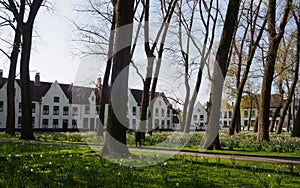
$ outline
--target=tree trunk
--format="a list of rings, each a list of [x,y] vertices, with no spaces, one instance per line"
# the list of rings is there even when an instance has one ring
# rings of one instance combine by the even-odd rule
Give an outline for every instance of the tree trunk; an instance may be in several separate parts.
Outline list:
[[[298,105],[298,110],[297,110],[295,122],[293,122],[293,126],[292,137],[300,137],[300,101]]]
[[[220,127],[219,128],[220,111],[222,94],[222,90],[225,77],[227,72],[228,66],[228,56],[233,36],[234,30],[236,27],[236,23],[238,15],[239,10],[240,0],[230,0],[228,6],[224,25],[220,42],[216,56],[216,61],[214,66],[212,78],[211,93],[211,112],[208,123],[205,136],[203,138],[204,142],[203,143],[203,148],[217,148],[220,144],[218,135]],[[220,78],[222,79],[217,79]]]
[[[257,116],[255,122],[253,132],[256,133],[258,132],[258,118]]]
[[[128,82],[129,66],[131,59],[131,49],[133,26],[132,27],[133,19],[134,1],[118,1],[114,7],[116,12],[116,28],[115,43],[114,48],[115,52],[113,58],[113,64],[111,80],[112,84],[112,90],[109,111],[111,117],[107,126],[107,132],[105,141],[104,146],[102,150],[102,155],[109,155],[117,157],[125,157],[130,156],[129,150],[126,145],[126,130],[128,126],[128,118],[126,117],[128,110],[127,101],[128,103]],[[122,94],[120,97],[120,92]]]
[[[31,88],[29,71],[30,53],[31,53],[32,37],[33,25],[24,25],[22,28],[22,34],[23,38],[22,43],[21,64],[20,69],[21,67],[20,74],[21,88],[22,110],[22,120],[21,139],[29,140],[34,139],[32,123],[32,105],[31,92]]]
[[[113,48],[115,35],[115,9],[113,12],[112,22],[109,39],[109,48],[107,58],[108,58],[104,75],[102,88],[98,88],[99,90],[101,89],[100,108],[99,116],[100,122],[97,129],[97,136],[103,136],[103,131],[105,123],[105,106],[108,102],[109,104],[109,98],[110,93],[109,88],[109,76],[110,76],[113,52]]]
[[[276,108],[272,117],[269,127],[269,132],[274,132],[274,128],[276,121],[277,118],[279,114],[282,107],[280,106]]]
[[[286,26],[292,0],[287,0],[286,6],[284,10],[283,16],[279,27],[279,31],[280,32],[276,33],[276,19],[275,21],[276,13],[276,0],[269,0],[268,13],[267,17],[268,19],[268,30],[269,46],[266,59],[266,63],[264,67],[263,83],[262,84],[261,95],[259,103],[260,107],[258,123],[258,128],[257,141],[259,142],[266,141],[270,141],[269,134],[269,123],[270,101],[271,89],[272,85],[274,70],[278,48],[281,39],[282,39],[285,27]]]
[[[19,27],[17,26],[15,30],[15,35],[13,44],[13,48],[11,53],[10,62],[10,66],[8,79],[7,86],[7,115],[6,130],[5,132],[10,135],[14,135],[15,133],[15,90],[14,85],[15,81],[16,71],[17,64],[19,53],[21,41],[21,32]]]
[[[256,51],[258,45],[261,39],[267,20],[265,19],[262,25],[256,40],[255,43],[253,40],[253,43],[251,47],[248,48],[250,48],[247,61],[246,63],[246,67],[244,73],[243,72],[241,83],[239,84],[237,96],[234,108],[229,131],[229,135],[233,135],[234,133],[234,129],[237,119],[238,114],[239,116],[241,115],[236,112],[238,107],[239,109],[243,92],[245,84],[247,80],[251,65]],[[253,30],[252,35],[254,35],[254,31]],[[252,103],[252,100],[251,101]],[[250,123],[249,124],[250,126]]]

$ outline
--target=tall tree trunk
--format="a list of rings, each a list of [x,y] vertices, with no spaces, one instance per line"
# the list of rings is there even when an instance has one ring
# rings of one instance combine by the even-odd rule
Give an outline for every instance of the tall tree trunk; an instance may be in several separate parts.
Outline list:
[[[274,128],[275,126],[276,120],[279,114],[282,107],[281,104],[280,106],[276,108],[272,117],[269,127],[269,132],[274,132]]]
[[[296,115],[295,122],[293,122],[293,126],[292,137],[300,137],[300,101],[298,104],[298,109]]]
[[[109,78],[111,70],[112,61],[113,55],[113,49],[115,34],[115,11],[114,9],[112,19],[110,32],[109,41],[109,48],[107,58],[108,58],[107,61],[105,72],[103,80],[102,88],[97,88],[100,89],[101,89],[100,108],[99,116],[100,122],[97,129],[97,136],[103,136],[103,131],[105,123],[105,107],[108,102],[109,104],[109,98],[110,93],[109,88]]]
[[[22,47],[20,73],[21,89],[22,111],[22,127],[20,139],[34,139],[32,124],[32,108],[30,79],[29,70],[30,56],[31,52],[32,38],[33,27],[35,19],[39,9],[44,1],[42,0],[35,0],[31,1],[27,20],[25,23],[23,19],[24,17],[24,13],[27,5],[25,0],[20,1],[20,6],[18,9],[14,0],[8,0],[10,8],[16,20],[21,32],[22,36]]]
[[[242,76],[242,79],[239,85],[235,104],[233,112],[233,115],[231,119],[231,124],[233,124],[233,125],[230,125],[229,134],[229,135],[233,135],[234,133],[234,127],[234,123],[236,123],[238,115],[240,115],[236,112],[240,105],[244,88],[246,82],[248,78],[248,76],[253,59],[258,45],[262,37],[263,32],[267,22],[267,19],[265,19],[262,25],[258,35],[255,41],[256,42],[252,41],[247,59],[245,70]],[[256,32],[252,31],[251,31],[251,35],[254,36]]]
[[[268,19],[268,30],[269,46],[266,59],[266,63],[264,67],[263,83],[262,84],[261,95],[259,103],[260,107],[258,123],[258,128],[257,141],[259,142],[266,141],[270,141],[269,134],[269,122],[270,102],[271,88],[273,79],[274,69],[279,43],[283,36],[285,27],[287,23],[288,17],[290,11],[290,7],[292,3],[292,0],[287,0],[286,3],[282,19],[280,24],[278,34],[276,31],[276,0],[269,0],[268,13],[267,17]]]
[[[111,80],[112,84],[112,91],[109,110],[109,113],[111,116],[109,123],[107,126],[107,132],[105,141],[104,146],[102,150],[102,155],[109,155],[119,157],[126,157],[130,155],[129,151],[126,145],[126,130],[128,126],[128,119],[126,116],[128,109],[127,103],[128,101],[128,84],[129,66],[131,59],[131,48],[133,28],[134,6],[134,1],[125,1],[121,0],[114,6],[116,13],[116,30],[114,50],[113,63]],[[122,92],[122,96],[118,95]]]
[[[212,100],[211,101],[211,112],[205,135],[203,139],[203,147],[206,148],[220,149],[219,136],[218,138],[219,128],[220,110],[222,94],[222,90],[225,77],[227,72],[228,66],[228,56],[230,48],[232,41],[234,30],[233,28],[236,28],[240,2],[240,0],[230,0],[228,6],[224,25],[220,42],[216,56],[216,61],[214,66],[212,78],[211,93]],[[221,79],[217,79],[221,76]]]
[[[10,62],[10,66],[8,79],[7,86],[7,115],[6,130],[5,132],[10,135],[14,135],[15,133],[15,89],[14,87],[16,72],[17,63],[20,49],[21,39],[21,32],[19,27],[17,26],[15,30],[15,35],[13,44],[13,48],[11,53]]]
[[[31,92],[31,88],[29,70],[30,55],[32,42],[32,37],[33,25],[26,25],[22,27],[22,34],[23,38],[21,58],[20,74],[21,88],[22,110],[22,120],[21,139],[35,139],[33,134],[32,119],[32,105]]]

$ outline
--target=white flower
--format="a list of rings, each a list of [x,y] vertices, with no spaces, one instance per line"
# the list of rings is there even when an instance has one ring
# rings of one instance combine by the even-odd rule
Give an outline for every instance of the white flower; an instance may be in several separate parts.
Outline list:
[[[86,170],[87,169],[90,167],[86,166]]]
[[[269,179],[271,176],[269,173],[268,175]]]
[[[31,172],[33,172],[33,169],[31,167]]]
[[[33,157],[33,154],[31,154],[31,157]]]
[[[164,162],[164,166],[168,165],[167,164],[167,162]]]
[[[8,157],[11,157],[11,154],[9,154]]]
[[[42,154],[40,156],[42,159]]]
[[[50,160],[49,164],[52,165],[52,162]]]
[[[121,175],[119,171],[118,174],[119,177]]]
[[[176,186],[177,187],[179,187],[179,183],[177,181]]]

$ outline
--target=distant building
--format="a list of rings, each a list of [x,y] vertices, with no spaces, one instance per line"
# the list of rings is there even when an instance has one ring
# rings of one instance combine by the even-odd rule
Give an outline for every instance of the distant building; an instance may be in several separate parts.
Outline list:
[[[75,86],[72,84],[61,84],[56,81],[53,83],[40,81],[40,75],[37,73],[34,81],[31,81],[32,104],[33,128],[47,130],[47,129],[58,130],[62,130],[66,131],[72,129],[77,129],[89,131],[95,131],[100,122],[98,113],[99,109],[101,88],[100,79],[98,80],[97,87],[93,88],[89,87]],[[152,124],[151,123],[150,129],[174,130],[180,124],[178,113],[173,109],[171,104],[163,92],[157,92],[154,100],[152,113],[150,116]],[[128,128],[134,130],[139,126],[140,111],[142,96],[142,90],[134,89],[129,89],[128,96],[128,114],[129,123]],[[7,78],[3,78],[2,72],[0,69],[0,129],[4,129],[6,127],[7,99],[6,93],[7,85]],[[16,121],[16,128],[21,128],[22,122],[21,114],[22,110],[21,95],[20,80],[15,80],[15,107],[16,111],[15,115]],[[108,109],[108,103],[105,109],[105,117],[104,128],[106,128]],[[199,115],[197,121],[198,125],[203,117]]]

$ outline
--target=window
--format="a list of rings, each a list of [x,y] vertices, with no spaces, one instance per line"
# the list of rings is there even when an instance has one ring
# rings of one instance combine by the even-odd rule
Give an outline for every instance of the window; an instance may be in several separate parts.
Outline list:
[[[49,115],[49,106],[48,105],[44,105],[43,108],[43,115]]]
[[[3,112],[4,108],[4,102],[2,101],[0,101],[0,112]]]
[[[164,117],[165,116],[165,112],[164,109],[161,109],[161,116]]]
[[[54,106],[53,109],[53,115],[59,115],[59,106]]]
[[[22,117],[19,116],[18,119],[18,127],[21,128],[22,122]]]
[[[59,97],[54,97],[54,102],[59,103]]]
[[[200,115],[200,121],[204,121],[204,115]]]
[[[90,106],[85,106],[85,114],[90,114]]]
[[[163,105],[162,104],[160,100],[159,102],[159,106]]]
[[[225,110],[224,114],[224,118],[227,118],[227,112]]]
[[[168,108],[167,113],[167,117],[170,117],[170,110]]]
[[[244,118],[248,118],[248,111],[244,111]]]
[[[204,123],[202,121],[200,124],[200,127],[204,127]]]
[[[36,105],[35,103],[32,103],[32,113],[35,113]]]
[[[223,123],[224,127],[225,127],[229,126],[227,125],[227,121],[224,121],[224,125]]]
[[[193,115],[193,119],[196,123],[198,118],[197,116],[198,115]]]
[[[199,109],[196,110],[200,113],[202,111]]]
[[[22,103],[20,101],[19,106],[19,112],[22,112]]]
[[[83,118],[83,127],[84,129],[88,129],[88,118]]]
[[[232,111],[227,112],[229,113],[229,118],[233,117],[232,116]]]
[[[155,127],[159,127],[159,119],[155,119]]]
[[[78,107],[73,107],[72,110],[72,114],[73,116],[77,116],[78,114]]]
[[[69,107],[65,106],[63,108],[63,115],[68,115],[69,113]]]
[[[167,120],[167,125],[169,128],[170,124],[170,120]]]
[[[159,116],[159,109],[157,107],[155,110],[155,116]]]
[[[58,119],[53,119],[53,128],[58,128],[58,121],[59,123]]]
[[[133,107],[132,110],[132,115],[136,115],[136,107]]]
[[[269,117],[273,117],[274,111],[272,110],[270,110]]]
[[[77,122],[74,118],[72,121],[72,128],[75,128],[73,129],[77,128]]]
[[[43,119],[42,122],[42,127],[46,129],[47,127],[48,129],[49,120],[47,119]]]
[[[94,101],[95,99],[95,97],[93,95],[91,98],[91,101]]]
[[[252,110],[251,113],[251,117],[255,117],[256,115],[255,110]]]

